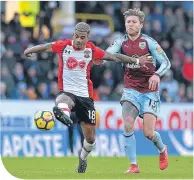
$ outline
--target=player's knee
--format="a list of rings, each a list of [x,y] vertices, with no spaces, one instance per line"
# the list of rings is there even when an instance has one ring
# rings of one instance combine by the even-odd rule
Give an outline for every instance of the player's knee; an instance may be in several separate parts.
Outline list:
[[[129,116],[125,118],[124,119],[124,128],[125,132],[129,132],[133,131],[134,125],[134,118]]]
[[[66,94],[62,94],[60,95],[56,98],[56,102],[55,102],[57,106],[59,103],[66,103],[71,110],[73,106],[73,102],[70,97],[69,98]]]
[[[124,125],[124,128],[125,132],[132,132],[133,131],[133,127],[129,125]]]
[[[68,99],[68,98],[69,97],[64,94],[59,94],[61,95],[57,96],[56,101],[56,105],[58,105],[60,103],[67,103]]]
[[[87,136],[89,137],[85,137],[86,141],[90,144],[94,144],[95,140],[95,136]]]

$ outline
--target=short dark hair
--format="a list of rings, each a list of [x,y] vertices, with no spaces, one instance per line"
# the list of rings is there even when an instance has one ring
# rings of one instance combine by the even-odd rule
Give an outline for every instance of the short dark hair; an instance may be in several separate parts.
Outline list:
[[[144,23],[145,15],[143,11],[142,12],[139,8],[135,8],[133,9],[129,9],[123,13],[125,19],[125,21],[127,17],[130,16],[138,16],[140,21],[140,23]]]
[[[87,32],[89,35],[90,31],[90,26],[86,23],[84,22],[80,22],[76,24],[75,29],[76,30],[80,32]]]

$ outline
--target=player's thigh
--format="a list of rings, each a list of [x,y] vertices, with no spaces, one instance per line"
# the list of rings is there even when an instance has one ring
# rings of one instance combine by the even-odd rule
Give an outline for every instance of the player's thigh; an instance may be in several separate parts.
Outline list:
[[[133,104],[128,101],[124,101],[122,105],[122,114],[124,121],[124,130],[127,132],[133,131],[134,125],[135,120],[138,115],[138,110]]]
[[[64,92],[59,92],[59,93],[56,98],[55,103],[57,105],[60,103],[66,103],[71,110],[75,105],[75,101],[76,103],[74,95],[70,93]]]
[[[133,128],[135,120],[139,113],[140,109],[140,105],[138,101],[139,97],[139,93],[137,91],[130,89],[124,89],[124,91],[120,103],[121,101],[122,109],[122,114],[124,121],[124,129],[127,131],[131,131]]]
[[[133,108],[132,108],[132,112],[135,108],[139,114],[140,109],[139,98],[139,92],[136,92],[138,91],[132,89],[128,89],[124,88],[124,93],[123,91],[122,97],[120,101],[120,102],[122,106],[123,111],[122,112],[123,118],[125,118],[129,116],[131,112],[129,111],[131,108],[131,107],[135,107]]]
[[[95,127],[96,123],[96,111],[95,109],[93,100],[90,98],[79,97],[77,98],[76,109],[76,114],[78,118],[78,121],[79,123],[83,121],[84,122],[86,123],[84,124],[94,125]]]
[[[129,117],[133,118],[135,120],[139,113],[139,110],[137,108],[132,102],[128,101],[123,101],[122,106],[122,115],[124,119],[125,119]]]
[[[95,109],[93,100],[91,98],[87,98],[79,97],[77,99],[76,110],[76,114],[78,118],[78,122],[80,123],[84,136],[84,137],[88,143],[93,144],[95,141],[95,135],[96,117],[96,111]]]

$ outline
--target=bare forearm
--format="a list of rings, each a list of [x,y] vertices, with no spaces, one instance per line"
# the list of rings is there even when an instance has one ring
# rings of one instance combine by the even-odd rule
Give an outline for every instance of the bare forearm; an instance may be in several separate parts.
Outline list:
[[[28,53],[32,53],[47,52],[51,52],[51,43],[46,43],[48,44],[43,44],[35,46],[31,48],[28,48],[27,51]]]
[[[114,53],[116,54],[111,54],[107,52],[106,51],[105,57],[104,55],[103,59],[109,61],[113,61],[125,63],[137,63],[137,59],[135,58],[130,57],[125,55]]]
[[[137,63],[137,59],[132,57],[121,54],[115,53],[116,54],[112,54],[118,59],[119,59],[120,62],[127,63]]]

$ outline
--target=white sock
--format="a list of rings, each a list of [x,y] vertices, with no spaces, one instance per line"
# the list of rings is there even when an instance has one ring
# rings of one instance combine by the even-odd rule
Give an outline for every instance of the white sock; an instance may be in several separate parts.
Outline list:
[[[61,110],[62,109],[65,114],[69,117],[70,117],[70,115],[71,111],[66,103],[59,103],[58,106]]]
[[[166,145],[160,152],[158,149],[159,153],[163,153],[166,148]]]
[[[89,144],[84,138],[83,148],[82,146],[81,154],[81,158],[82,160],[86,160],[89,153],[94,149],[95,143],[95,141],[93,144]]]
[[[137,162],[131,162],[131,164],[133,164],[137,165]]]

